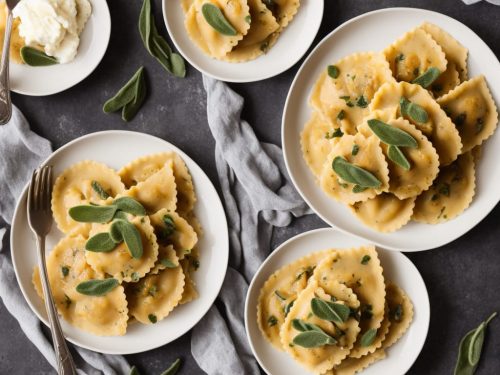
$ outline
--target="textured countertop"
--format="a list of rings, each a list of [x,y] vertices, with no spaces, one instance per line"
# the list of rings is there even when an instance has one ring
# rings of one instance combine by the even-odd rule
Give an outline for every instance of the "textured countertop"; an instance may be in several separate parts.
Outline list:
[[[49,139],[55,149],[82,135],[100,130],[125,129],[148,133],[166,139],[181,148],[201,166],[219,190],[214,159],[214,142],[207,125],[205,105],[206,101],[200,73],[189,66],[187,79],[176,79],[166,74],[143,47],[136,25],[142,0],[115,0],[109,2],[112,20],[112,32],[109,47],[100,65],[87,79],[67,91],[49,97],[31,97],[13,94],[13,101],[24,113],[35,132]],[[463,335],[500,307],[500,239],[497,233],[500,219],[500,208],[496,207],[490,215],[474,229],[461,238],[440,249],[408,255],[421,272],[429,291],[431,306],[431,320],[428,338],[421,354],[408,374],[452,374],[455,362],[458,344]],[[375,9],[397,6],[419,7],[434,10],[458,19],[473,30],[500,56],[500,8],[485,2],[467,7],[459,0],[326,0],[323,22],[313,46],[337,26],[353,17]],[[257,83],[230,85],[246,99],[243,117],[250,122],[261,140],[280,144],[280,132],[282,111],[288,89],[298,68],[298,64],[290,70],[276,77]],[[26,338],[17,323],[0,302],[0,374],[50,374],[55,373],[35,347]],[[141,65],[146,66],[150,91],[147,101],[137,117],[130,123],[123,123],[119,115],[105,115],[101,110],[102,105],[133,73]],[[190,355],[190,334],[188,333],[175,342],[152,351],[127,357],[130,363],[138,366],[142,374],[160,374],[178,355],[184,359],[182,374],[203,374]],[[481,364],[476,374],[500,374],[500,318],[490,326]],[[307,230],[326,226],[318,217],[310,215],[275,233],[273,241],[273,249],[291,236]],[[153,0],[158,26],[165,33],[161,15],[161,0]]]

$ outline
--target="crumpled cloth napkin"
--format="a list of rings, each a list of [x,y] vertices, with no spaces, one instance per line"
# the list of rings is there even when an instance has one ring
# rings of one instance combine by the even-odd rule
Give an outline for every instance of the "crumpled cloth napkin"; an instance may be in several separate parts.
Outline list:
[[[203,81],[207,96],[207,110],[209,126],[216,141],[216,165],[225,203],[226,214],[228,219],[230,246],[229,268],[218,299],[219,303],[213,306],[202,320],[192,331],[191,346],[192,354],[200,367],[210,375],[260,374],[257,363],[253,356],[246,336],[244,324],[244,304],[249,282],[257,269],[270,252],[271,235],[274,227],[283,227],[289,225],[293,217],[298,217],[312,212],[295,190],[288,176],[283,159],[281,149],[275,145],[259,142],[249,124],[240,118],[244,100],[225,84],[205,76]]]
[[[26,119],[17,108],[13,106],[13,116],[9,123],[0,127],[0,215],[7,223],[11,223],[16,201],[35,168],[39,166],[51,153],[51,147],[50,142],[32,132]],[[9,312],[18,322],[23,331],[52,366],[56,369],[55,355],[52,345],[42,331],[43,324],[30,309],[20,291],[12,265],[7,239],[2,241],[7,231],[6,228],[0,228],[0,297]],[[129,373],[129,365],[123,357],[119,356],[105,355],[74,346],[77,354],[73,351],[73,356],[78,368],[78,373],[82,375],[89,374],[123,375]],[[5,243],[7,249],[2,249]]]
[[[465,4],[469,5],[477,3],[483,0],[462,0]],[[495,5],[500,5],[500,0],[485,0],[488,2]]]

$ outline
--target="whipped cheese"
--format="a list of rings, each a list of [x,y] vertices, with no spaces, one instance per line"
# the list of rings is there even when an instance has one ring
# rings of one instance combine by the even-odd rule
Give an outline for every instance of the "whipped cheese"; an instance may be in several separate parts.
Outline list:
[[[71,61],[75,58],[80,41],[80,35],[92,11],[89,0],[21,0],[19,4],[13,9],[13,16],[19,18],[21,22],[19,26],[19,34],[25,41],[26,45],[43,49],[47,55],[55,57],[61,63],[66,63]]]

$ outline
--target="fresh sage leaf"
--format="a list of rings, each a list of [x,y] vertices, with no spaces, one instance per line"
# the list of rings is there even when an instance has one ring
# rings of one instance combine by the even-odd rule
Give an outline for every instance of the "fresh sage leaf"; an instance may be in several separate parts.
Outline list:
[[[408,117],[413,121],[417,123],[424,123],[428,121],[428,115],[424,108],[417,104],[410,101],[403,96],[400,100],[400,106],[402,115]]]
[[[490,321],[498,314],[495,312],[475,330],[474,334],[471,337],[469,346],[468,351],[468,361],[471,366],[477,366],[480,359],[482,349],[484,341],[485,334],[485,330]]]
[[[144,67],[141,66],[125,85],[117,92],[114,96],[104,103],[103,108],[103,112],[108,113],[115,112],[121,109],[127,104],[133,101],[136,95],[136,82],[143,76],[144,72]]]
[[[166,258],[160,260],[160,263],[167,268],[173,269],[171,268],[175,268],[179,265],[177,265],[170,260]]]
[[[117,209],[117,207],[113,205],[107,206],[85,205],[81,205],[70,208],[68,212],[71,218],[77,222],[98,223],[106,223],[112,220],[115,213]]]
[[[425,88],[429,87],[436,79],[440,76],[441,72],[440,70],[434,67],[431,67],[425,72],[413,80],[412,83],[417,84]]]
[[[114,223],[120,220],[127,221],[127,219],[125,218],[117,218],[115,214],[115,219],[111,225],[109,229],[109,231],[110,239],[116,244],[123,242],[123,236],[122,236],[120,224],[116,224]],[[116,212],[120,214],[121,211]]]
[[[176,226],[174,221],[172,217],[168,214],[163,216],[162,220],[165,226],[163,229],[164,229],[163,235],[167,237],[171,236],[175,231],[176,230]]]
[[[314,330],[319,332],[323,332],[323,331],[320,327],[316,325],[311,323],[307,323],[300,319],[293,319],[292,322],[292,327],[297,330],[301,332],[304,332]]]
[[[140,234],[136,227],[131,223],[125,220],[121,219],[117,219],[113,221],[111,227],[113,228],[112,231],[120,232],[123,239],[132,257],[137,259],[141,257],[143,253],[143,248],[142,239]]]
[[[137,368],[136,366],[132,366],[132,368],[130,370],[129,375],[140,375],[140,373]]]
[[[335,79],[339,77],[340,72],[337,66],[333,65],[329,65],[327,68],[327,72],[330,77]]]
[[[359,185],[355,185],[352,189],[352,192],[355,193],[359,193],[363,192],[368,188],[364,187],[363,187]]]
[[[30,66],[46,66],[58,64],[57,59],[53,57],[48,55],[42,51],[32,47],[27,46],[23,46],[20,51],[21,58],[23,62]]]
[[[178,77],[183,78],[186,76],[186,69],[184,59],[177,53],[172,53],[170,56],[172,70],[171,73]]]
[[[388,148],[387,155],[389,159],[402,168],[406,170],[410,170],[411,166],[408,160],[404,154],[399,147],[390,145]]]
[[[76,291],[82,294],[90,296],[102,296],[106,294],[112,290],[119,285],[119,281],[113,278],[109,278],[107,279],[93,279],[82,282],[76,286]]]
[[[225,17],[220,9],[216,6],[210,3],[205,3],[202,7],[202,14],[205,19],[210,26],[218,32],[223,35],[230,36],[234,36],[238,34],[236,30]]]
[[[367,255],[364,255],[361,260],[361,264],[363,265],[367,265],[371,259],[371,256]]]
[[[91,182],[91,186],[94,191],[99,195],[101,199],[106,199],[110,196],[109,195],[104,189],[100,183],[94,180],[94,181]]]
[[[337,340],[329,335],[322,331],[321,332],[316,330],[309,330],[311,331],[302,332],[296,336],[295,336],[293,340],[293,344],[306,348],[315,348],[320,347],[326,345],[333,345],[337,343]]]
[[[287,298],[277,290],[275,290],[274,293],[280,300],[285,301]]]
[[[341,323],[345,322],[348,318],[351,310],[347,306],[340,304],[323,300],[319,298],[313,298],[311,301],[311,309],[314,315],[324,320],[332,321],[337,323]]]
[[[406,132],[394,126],[385,123],[377,119],[368,119],[368,125],[374,134],[383,142],[389,145],[394,146],[417,148],[419,143],[415,140],[412,136]]]
[[[144,45],[150,54],[153,55],[151,47],[152,22],[154,24],[152,17],[151,2],[150,0],[144,0],[139,17],[138,27],[140,35]]]
[[[158,323],[157,322],[157,316],[154,314],[150,314],[149,313],[148,318],[152,324]]]
[[[370,346],[374,341],[377,334],[377,329],[373,328],[372,328],[365,332],[361,338],[361,346],[364,347]]]
[[[370,187],[377,188],[381,186],[381,181],[371,173],[357,166],[350,163],[341,156],[336,156],[332,163],[332,167],[336,174],[346,182],[356,184],[362,187]]]
[[[178,371],[181,365],[181,359],[179,358],[177,358],[168,369],[161,373],[161,375],[175,375]]]
[[[93,236],[87,240],[85,247],[86,250],[93,252],[109,252],[113,250],[118,245],[111,237],[109,233],[105,232],[103,233],[99,233]]]
[[[122,119],[127,122],[132,120],[135,116],[141,107],[146,97],[146,83],[145,79],[144,70],[142,70],[139,76],[134,85],[134,99],[123,106],[122,111]]]
[[[131,214],[135,216],[144,216],[146,215],[146,211],[144,207],[136,200],[132,198],[128,197],[121,197],[114,200],[113,203],[118,209],[127,213]]]
[[[295,302],[295,300],[293,300],[285,306],[284,310],[285,318],[288,315]]]

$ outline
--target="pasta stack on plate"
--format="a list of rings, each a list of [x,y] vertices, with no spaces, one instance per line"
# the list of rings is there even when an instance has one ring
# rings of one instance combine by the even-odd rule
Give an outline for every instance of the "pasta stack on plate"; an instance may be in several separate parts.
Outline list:
[[[402,289],[385,279],[376,249],[372,245],[358,248],[344,249],[331,249],[312,253],[283,267],[271,275],[262,287],[257,308],[257,318],[259,327],[263,335],[274,347],[287,353],[295,360],[312,373],[346,375],[355,373],[386,356],[386,349],[393,345],[407,330],[413,318],[413,305]]]
[[[469,207],[475,193],[475,169],[482,143],[494,133],[498,123],[498,111],[483,75],[468,79],[467,61],[468,51],[448,33],[434,24],[424,23],[404,35],[381,52],[366,52],[349,55],[326,67],[313,87],[309,102],[313,112],[301,135],[301,144],[304,158],[319,185],[328,196],[347,205],[356,217],[369,227],[382,232],[391,232],[400,228],[412,219],[421,223],[435,224],[452,219]]]
[[[126,334],[127,324],[134,320],[144,324],[154,324],[168,316],[175,307],[198,298],[192,274],[199,266],[198,240],[202,233],[201,226],[193,211],[196,200],[192,179],[186,165],[175,151],[145,156],[133,161],[118,171],[94,161],[82,161],[66,169],[55,181],[52,198],[52,208],[54,219],[65,236],[48,255],[47,266],[50,283],[57,309],[67,322],[79,328],[97,335],[109,336]],[[38,293],[42,297],[39,270],[35,268],[33,282]]]

